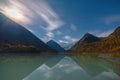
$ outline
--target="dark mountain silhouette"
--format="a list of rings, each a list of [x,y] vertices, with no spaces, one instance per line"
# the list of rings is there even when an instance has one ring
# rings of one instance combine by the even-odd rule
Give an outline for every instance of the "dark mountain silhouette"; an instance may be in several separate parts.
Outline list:
[[[80,49],[78,48],[82,46],[85,45],[98,41],[102,40],[102,38],[99,38],[89,33],[86,33],[74,46],[69,50],[75,51],[73,50]]]
[[[47,46],[48,45],[52,48],[59,52],[64,52],[65,51],[64,48],[63,48],[56,42],[52,40],[51,40],[47,42]]]
[[[81,46],[75,50],[78,54],[85,53],[97,53],[96,55],[98,55],[98,53],[113,55],[111,56],[120,56],[120,28],[119,26],[116,30],[107,37],[102,40],[91,43],[84,45]]]
[[[120,36],[120,26],[116,28],[115,30],[112,34],[111,33],[109,37],[112,36]]]
[[[1,13],[0,14],[0,47],[1,47],[0,51],[4,51],[2,52],[9,50],[9,51],[13,51],[13,52],[17,50],[20,51],[29,51],[31,49],[37,50],[41,52],[53,51],[55,51],[39,39],[29,31],[27,29],[11,20],[12,19],[7,18],[6,16]]]

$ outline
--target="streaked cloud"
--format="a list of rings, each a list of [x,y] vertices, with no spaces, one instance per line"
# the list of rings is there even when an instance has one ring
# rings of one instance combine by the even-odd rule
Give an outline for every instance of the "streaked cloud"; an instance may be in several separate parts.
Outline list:
[[[112,15],[114,16],[109,16],[104,18],[105,25],[106,24],[108,25],[113,23],[116,22],[120,22],[120,15]]]
[[[58,42],[60,46],[61,46],[66,50],[70,49],[75,43],[76,42],[72,42],[70,43],[69,41],[63,40],[59,40]]]
[[[68,40],[69,41],[75,42],[79,40],[79,39],[71,37],[72,36],[67,35],[63,37],[65,38],[64,39]]]
[[[44,36],[41,38],[40,39],[46,43],[47,42],[52,38],[49,38],[48,36]]]
[[[70,28],[72,31],[77,31],[77,27],[73,24],[72,25],[71,23]]]
[[[64,44],[62,43],[67,44],[70,43],[68,41],[60,40],[59,39],[58,43],[61,43]]]
[[[103,31],[97,30],[89,32],[90,33],[98,37],[106,37],[110,35],[114,30],[115,29],[110,29],[112,30]]]
[[[53,36],[55,35],[51,32],[48,32],[46,35],[51,38],[55,37]]]
[[[48,42],[48,41],[53,39],[55,35],[51,32],[47,32],[47,34],[41,38],[42,41],[47,42]]]
[[[64,23],[60,18],[58,14],[54,11],[47,1],[48,0],[0,0],[0,8],[1,12],[5,13],[7,8],[7,10],[11,9],[15,9],[18,10],[20,14],[24,17],[24,18],[21,20],[25,22],[20,22],[20,24],[27,26],[29,25],[33,27],[38,26],[38,27],[42,27],[42,29],[44,29],[48,31],[52,31],[57,29],[61,27]]]
[[[57,30],[56,33],[58,35],[62,35],[63,33],[61,31]]]
[[[110,35],[113,31],[114,30],[107,30],[109,31],[102,32],[96,35],[99,37],[106,37]]]

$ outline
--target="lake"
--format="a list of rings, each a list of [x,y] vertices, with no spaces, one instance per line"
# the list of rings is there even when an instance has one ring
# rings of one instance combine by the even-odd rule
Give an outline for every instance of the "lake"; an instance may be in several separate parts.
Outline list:
[[[80,56],[82,57],[75,56],[57,55],[47,55],[31,54],[1,54],[0,57],[0,80],[120,80],[120,75],[119,77],[120,69],[120,64],[117,62],[108,61],[103,59],[93,58],[92,58],[88,56]]]

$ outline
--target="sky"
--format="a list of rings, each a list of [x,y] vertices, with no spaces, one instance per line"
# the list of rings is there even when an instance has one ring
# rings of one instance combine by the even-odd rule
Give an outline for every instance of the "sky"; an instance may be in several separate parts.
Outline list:
[[[46,42],[52,39],[53,40],[57,41],[59,43],[73,43],[77,41],[86,33],[90,33],[96,36],[101,37],[105,37],[107,36],[114,31],[114,29],[120,26],[120,0],[0,0],[0,12],[4,13],[7,16],[16,22],[22,25],[27,29],[37,36],[39,38],[45,42]]]

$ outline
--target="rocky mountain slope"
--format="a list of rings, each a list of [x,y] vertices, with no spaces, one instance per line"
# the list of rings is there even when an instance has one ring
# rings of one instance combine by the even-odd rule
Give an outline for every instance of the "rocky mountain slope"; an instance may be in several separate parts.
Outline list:
[[[87,53],[97,53],[98,54],[99,53],[108,54],[116,56],[120,56],[120,27],[118,27],[114,32],[107,37],[102,40],[99,41],[99,40],[95,42],[89,43],[88,43],[84,45],[79,46],[78,48],[73,51],[77,52],[78,54]],[[82,42],[81,44],[83,44]]]
[[[33,34],[25,28],[24,27],[20,25],[8,18],[4,15],[1,13],[0,14],[0,52],[4,52],[5,50],[5,53],[8,49],[8,52],[11,51],[13,52],[17,50],[18,51],[28,51],[34,48],[33,52],[35,50],[41,51],[39,52],[53,51],[55,50],[51,48],[43,42]],[[18,46],[19,44],[19,48]]]
[[[86,33],[74,46],[69,50],[74,51],[80,48],[81,46],[89,44],[95,42],[102,40],[102,39],[93,35],[89,33]]]
[[[64,52],[65,51],[64,48],[63,48],[56,42],[52,40],[51,40],[47,42],[47,45],[59,52]]]

